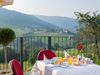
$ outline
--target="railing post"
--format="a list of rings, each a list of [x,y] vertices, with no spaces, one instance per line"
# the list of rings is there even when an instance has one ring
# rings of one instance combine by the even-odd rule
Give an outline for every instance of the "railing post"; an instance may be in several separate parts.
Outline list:
[[[23,71],[23,37],[20,37],[20,60],[22,68]]]
[[[51,36],[49,36],[48,39],[48,49],[51,50]]]

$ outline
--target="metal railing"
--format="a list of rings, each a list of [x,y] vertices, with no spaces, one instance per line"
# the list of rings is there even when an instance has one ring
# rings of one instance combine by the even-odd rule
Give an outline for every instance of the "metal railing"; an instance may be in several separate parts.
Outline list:
[[[80,39],[79,37],[75,37],[59,36],[31,36],[29,37],[17,37],[16,40],[15,40],[11,43],[8,45],[7,50],[7,56],[8,62],[13,59],[16,59],[20,61],[22,65],[24,71],[32,70],[31,69],[36,59],[36,57],[37,53],[41,50],[47,49],[52,50],[56,53],[57,56],[61,56],[64,57],[63,51],[65,51],[65,50],[70,54],[74,56],[78,55],[76,54],[80,54],[82,53],[78,53],[80,52],[75,48],[77,44],[82,43],[84,47],[84,53],[83,51],[84,56],[89,57],[95,62],[93,63],[100,64],[100,41],[98,38],[98,43],[99,44],[95,45],[95,39],[88,40],[90,39],[88,38],[84,39],[82,38]],[[4,53],[2,45],[0,48],[0,70],[3,69],[4,69]]]

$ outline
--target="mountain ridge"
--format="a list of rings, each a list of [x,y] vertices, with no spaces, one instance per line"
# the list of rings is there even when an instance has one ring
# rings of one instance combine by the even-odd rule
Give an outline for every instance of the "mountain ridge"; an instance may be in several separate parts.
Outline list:
[[[41,30],[44,31],[51,31],[53,29],[58,28],[60,28],[56,26],[47,22],[43,21],[39,19],[33,15],[29,15],[25,14],[19,12],[6,9],[2,8],[0,8],[0,27],[11,27],[17,29],[15,28],[20,28],[18,29],[22,30],[24,29],[22,28],[27,28],[28,30],[28,31],[25,32],[29,32],[30,29],[31,33],[32,32],[39,30],[38,31],[40,30],[41,32]],[[25,31],[21,31],[23,32]]]
[[[76,32],[76,29],[78,28],[76,28],[78,24],[78,22],[76,21],[77,20],[69,17],[55,16],[49,16],[39,15],[35,15],[42,20],[43,20],[56,25],[57,26],[61,28],[65,28],[70,31],[75,32]]]
[[[19,37],[19,35],[23,36],[21,35],[26,34],[30,33],[30,34],[38,31],[39,33],[39,31],[44,33],[47,32],[52,32],[52,31],[56,32],[60,33],[58,32],[63,32],[63,29],[62,24],[60,27],[61,22],[60,25],[58,21],[59,26],[58,24],[58,26],[56,25],[57,21],[56,23],[52,23],[50,20],[50,22],[47,20],[42,19],[40,18],[36,15],[30,15],[19,12],[13,10],[3,9],[5,8],[0,8],[0,27],[9,27],[15,30]],[[57,17],[56,15],[57,18],[61,18],[63,21],[62,17],[58,17],[60,16]],[[51,18],[47,16],[47,17],[51,19]],[[53,15],[54,19],[55,19],[55,15],[54,17]],[[69,29],[68,32],[70,33]],[[67,18],[65,17],[63,17],[63,18]]]

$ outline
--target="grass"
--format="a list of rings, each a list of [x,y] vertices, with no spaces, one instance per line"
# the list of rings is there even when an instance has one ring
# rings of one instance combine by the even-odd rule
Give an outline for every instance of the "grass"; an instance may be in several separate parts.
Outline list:
[[[30,65],[32,64],[28,61],[24,61],[23,64],[23,70],[24,72],[31,71],[33,65]]]

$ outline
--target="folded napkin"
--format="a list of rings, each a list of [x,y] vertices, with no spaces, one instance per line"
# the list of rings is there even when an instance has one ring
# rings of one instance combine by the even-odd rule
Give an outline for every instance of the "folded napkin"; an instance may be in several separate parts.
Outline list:
[[[44,63],[48,64],[52,63],[51,59],[46,59],[48,58],[44,55],[43,54],[44,59]]]

